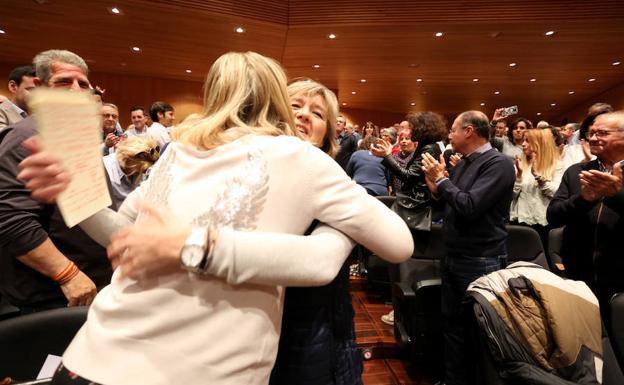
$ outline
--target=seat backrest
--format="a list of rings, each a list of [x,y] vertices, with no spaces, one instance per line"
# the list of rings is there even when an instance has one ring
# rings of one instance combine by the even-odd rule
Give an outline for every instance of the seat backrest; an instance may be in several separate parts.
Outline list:
[[[507,241],[508,261],[509,264],[519,261],[525,261],[535,263],[540,265],[546,269],[550,270],[539,234],[533,229],[527,226],[513,225],[507,225],[508,237]]]
[[[624,293],[617,293],[610,300],[610,321],[608,333],[611,341],[612,346],[621,367],[624,368]]]
[[[549,231],[548,246],[548,257],[552,272],[561,272],[564,270],[564,266],[562,262],[561,248],[563,241],[563,236],[564,226],[559,228],[552,229]]]
[[[408,282],[411,284],[417,281],[422,280],[436,278],[440,276],[439,268],[440,264],[440,259],[445,255],[445,248],[442,236],[442,226],[438,224],[432,224],[430,232],[423,231],[413,232],[414,250],[412,257],[399,265],[399,280],[402,282]]]
[[[396,198],[395,196],[377,196],[376,198],[386,205],[386,206],[390,208],[394,202],[395,202]]]
[[[88,307],[68,307],[39,312],[6,320],[0,322],[0,378],[10,377],[16,380],[32,380],[37,376],[48,354],[61,356],[77,332],[86,320]]]

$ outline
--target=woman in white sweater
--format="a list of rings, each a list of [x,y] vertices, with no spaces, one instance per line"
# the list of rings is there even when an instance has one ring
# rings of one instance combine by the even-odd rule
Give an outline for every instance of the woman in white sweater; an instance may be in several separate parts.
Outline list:
[[[556,145],[554,137],[550,129],[529,129],[524,132],[523,153],[521,157],[516,158],[516,181],[514,185],[514,193],[511,208],[510,221],[533,227],[539,233],[545,248],[547,244],[549,227],[546,217],[546,211],[549,204],[559,186],[564,170],[564,165],[561,159],[559,149]]]
[[[91,381],[106,384],[266,384],[275,357],[280,329],[283,287],[274,285],[323,284],[334,278],[328,274],[319,281],[317,269],[327,266],[326,261],[311,261],[291,269],[284,256],[298,255],[303,261],[318,251],[299,247],[295,235],[302,234],[314,219],[324,222],[389,260],[398,262],[410,257],[413,247],[410,234],[402,221],[351,181],[334,161],[321,151],[297,138],[285,88],[285,76],[277,63],[254,53],[229,53],[217,60],[209,72],[206,84],[204,119],[177,128],[174,141],[154,168],[149,179],[129,196],[110,226],[115,229],[123,221],[136,222],[135,226],[121,231],[109,248],[109,252],[121,269],[117,269],[110,285],[98,294],[89,312],[89,318],[64,355],[63,362],[67,369]],[[263,251],[259,243],[274,243],[258,231],[275,233],[275,250]],[[350,241],[332,239],[346,250],[351,247]],[[163,217],[158,207],[166,208],[176,216]],[[103,239],[110,233],[100,228]],[[310,247],[326,247],[316,243]]]

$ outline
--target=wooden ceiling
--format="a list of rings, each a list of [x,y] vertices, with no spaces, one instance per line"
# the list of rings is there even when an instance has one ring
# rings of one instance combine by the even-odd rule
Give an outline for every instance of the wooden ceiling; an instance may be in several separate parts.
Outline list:
[[[531,119],[560,119],[569,110],[624,82],[624,65],[611,65],[618,61],[624,62],[624,0],[589,1],[569,0],[485,0],[463,1],[441,0],[343,0],[216,0],[118,0],[1,0],[0,30],[0,63],[28,63],[37,52],[52,48],[70,49],[86,59],[92,71],[142,75],[201,82],[212,62],[224,52],[253,50],[280,60],[291,77],[311,77],[337,91],[340,101],[350,108],[397,112],[416,110],[434,110],[450,116],[467,109],[482,109],[490,114],[495,107],[519,105],[520,114]],[[122,12],[119,16],[109,12],[110,7],[118,7]],[[245,33],[235,33],[235,27],[245,27]],[[333,40],[326,38],[331,32],[338,37]],[[131,50],[134,46],[142,48],[138,54]],[[549,30],[556,31],[553,36],[544,36]],[[444,32],[443,37],[434,37],[435,32]]]

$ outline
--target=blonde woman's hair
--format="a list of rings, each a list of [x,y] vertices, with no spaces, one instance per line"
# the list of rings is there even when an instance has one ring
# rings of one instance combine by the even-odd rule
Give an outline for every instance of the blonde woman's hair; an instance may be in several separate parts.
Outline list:
[[[291,100],[296,97],[301,96],[313,97],[319,95],[324,99],[327,110],[326,122],[327,126],[327,130],[320,149],[334,158],[338,150],[338,145],[335,138],[336,128],[336,121],[338,117],[338,103],[336,95],[332,91],[322,84],[310,79],[296,79],[288,85],[288,93]]]
[[[142,176],[159,158],[159,154],[156,141],[150,138],[142,137],[132,137],[119,142],[115,153],[120,166],[126,175],[131,175],[135,177],[135,180],[140,181]]]
[[[294,127],[294,121],[286,89],[286,77],[282,68],[276,61],[253,52],[240,53],[232,52],[223,55],[215,61],[208,74],[204,86],[204,105],[203,118],[197,121],[180,124],[172,133],[173,139],[185,144],[194,146],[201,150],[208,150],[230,142],[241,135],[226,131],[234,127],[242,128],[250,133],[275,136],[284,135],[299,136]]]
[[[552,133],[549,129],[529,129],[525,131],[525,136],[530,148],[537,154],[537,161],[533,160],[533,169],[537,174],[542,176],[548,180],[552,180],[556,170],[558,162],[560,158],[560,153]],[[523,153],[522,160],[522,165],[523,171],[530,171],[531,167]]]

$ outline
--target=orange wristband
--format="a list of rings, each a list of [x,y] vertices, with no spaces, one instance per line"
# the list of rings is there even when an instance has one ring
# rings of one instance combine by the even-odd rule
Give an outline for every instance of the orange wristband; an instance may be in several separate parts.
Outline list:
[[[60,272],[52,278],[56,282],[61,285],[66,283],[73,278],[78,274],[79,270],[73,261],[69,261],[65,268]]]

